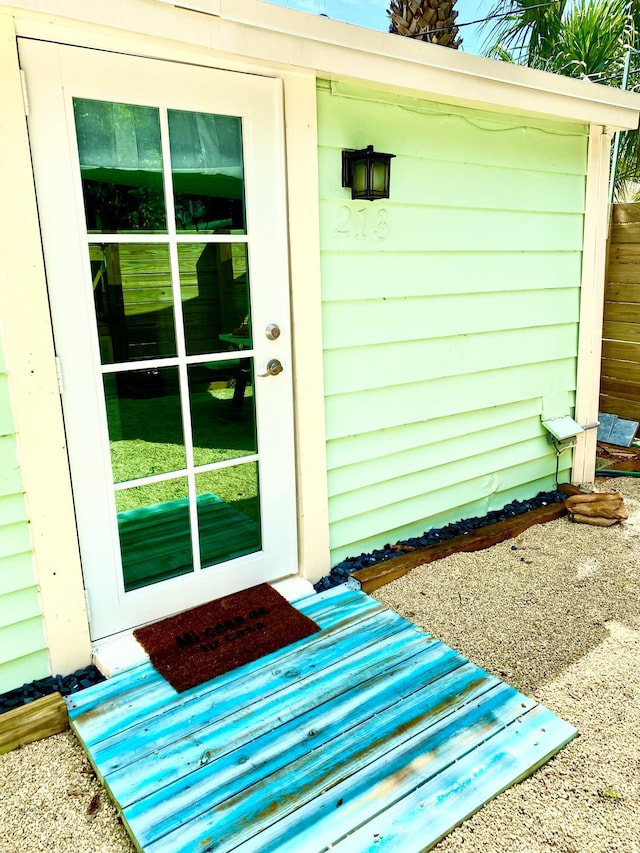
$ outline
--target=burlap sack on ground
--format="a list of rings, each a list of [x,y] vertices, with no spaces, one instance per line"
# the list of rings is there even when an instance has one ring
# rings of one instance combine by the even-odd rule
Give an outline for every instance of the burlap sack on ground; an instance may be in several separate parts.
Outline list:
[[[603,493],[592,493],[575,495],[568,498],[565,503],[567,508],[570,520],[576,522],[608,527],[628,518],[628,513],[624,505],[622,497],[618,492],[605,492]]]

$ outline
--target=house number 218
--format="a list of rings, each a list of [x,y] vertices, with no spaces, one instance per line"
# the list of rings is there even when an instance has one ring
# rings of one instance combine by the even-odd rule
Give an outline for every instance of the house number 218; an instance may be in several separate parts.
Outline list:
[[[372,236],[381,242],[387,239],[389,233],[388,212],[387,208],[375,208],[365,207],[356,209],[343,205],[337,209],[336,222],[333,235],[340,238],[353,238],[357,240],[367,239]]]

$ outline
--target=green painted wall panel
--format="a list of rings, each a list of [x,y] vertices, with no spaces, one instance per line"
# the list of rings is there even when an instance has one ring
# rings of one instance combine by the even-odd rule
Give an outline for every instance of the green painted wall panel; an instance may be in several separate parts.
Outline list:
[[[13,622],[0,628],[0,673],[3,665],[21,657],[44,650],[46,647],[41,616],[36,616],[19,622]],[[17,685],[24,683],[22,679]]]
[[[548,473],[549,454],[546,439],[542,436],[516,443],[511,435],[508,445],[483,452],[481,442],[476,442],[477,449],[473,454],[452,459],[444,457],[441,461],[435,447],[430,466],[424,469],[402,474],[398,477],[392,477],[384,481],[357,489],[357,502],[354,502],[353,491],[335,495],[331,501],[330,519],[344,520],[354,517],[362,514],[410,501],[427,493],[440,490],[465,480],[471,480],[484,476],[490,476],[502,468],[511,468],[535,459],[541,462],[544,472]]]
[[[30,539],[29,528],[27,524],[22,522],[18,523],[0,526],[0,558],[23,553],[31,550],[31,543]]]
[[[555,172],[546,173],[528,169],[506,169],[502,166],[490,166],[468,163],[464,165],[465,187],[452,197],[450,187],[459,185],[460,167],[458,163],[434,160],[426,148],[422,155],[400,157],[393,161],[393,204],[416,206],[415,188],[418,183],[422,189],[420,202],[438,208],[446,198],[448,207],[459,207],[458,197],[464,201],[464,208],[527,212],[535,211],[583,214],[585,183],[584,175],[568,175]],[[319,163],[321,171],[328,174],[339,172],[341,165],[341,150],[334,148],[326,148],[320,150]],[[514,194],[510,187],[512,181],[518,182],[519,194]]]
[[[46,651],[42,649],[0,665],[0,693],[7,692],[37,679],[42,678],[49,674],[48,656]]]
[[[350,244],[346,239],[344,248],[334,251],[324,251],[322,257],[323,298],[329,302],[349,301],[355,298],[383,299],[390,297],[390,287],[395,298],[416,296],[521,291],[579,286],[581,274],[581,254],[577,251],[528,253],[505,251],[499,253],[459,251],[453,255],[449,252],[431,251],[422,245],[412,252],[393,252],[385,248],[365,254],[350,251]]]
[[[29,620],[35,617],[40,617],[40,605],[38,592],[35,586],[5,594],[0,597],[0,623],[6,627],[11,625]]]
[[[363,209],[340,195],[320,202],[320,228],[324,235],[323,246],[329,251],[336,251],[348,241],[350,251],[363,253],[382,246],[388,251],[412,251],[416,250],[498,252],[507,248],[513,251],[537,252],[560,251],[579,251],[582,244],[583,216],[576,214],[466,209],[462,207],[405,205],[396,204],[393,200],[385,201],[382,215],[381,209]]]
[[[6,524],[14,524],[18,522],[28,522],[28,517],[24,497],[22,494],[13,494],[0,497],[0,528]]]
[[[555,362],[506,368],[479,374],[457,376],[369,391],[326,397],[327,435],[328,439],[386,428],[404,423],[442,417],[491,406],[502,405],[533,396],[542,396],[550,389],[575,388],[575,360],[569,359]]]
[[[2,343],[0,339],[0,692],[6,692],[34,679],[46,676],[50,672],[37,585],[34,576],[33,557],[29,523],[19,462],[18,444],[12,413],[9,377],[6,372]]]
[[[527,497],[555,483],[556,457],[539,424],[544,400],[563,400],[570,414],[575,392],[587,141],[586,126],[497,115],[367,91],[349,85],[320,84],[318,98],[324,356],[332,555],[334,562],[354,551],[367,550],[449,521],[497,508],[515,497]],[[352,202],[340,183],[340,151],[369,144],[398,156],[392,162],[391,198],[380,203]],[[571,456],[560,459],[560,472],[566,479]]]
[[[20,470],[17,457],[17,443],[14,435],[7,435],[0,437],[0,495],[9,495],[22,492],[22,482]]]
[[[399,385],[457,375],[478,373],[516,365],[535,364],[545,360],[558,360],[575,356],[577,324],[565,324],[562,329],[552,326],[517,329],[494,333],[469,334],[462,331],[458,336],[405,341],[380,345],[366,345],[326,351],[324,358],[325,379],[335,395]],[[344,364],[347,359],[350,366],[349,373],[344,371]],[[397,365],[403,365],[400,373]]]
[[[515,494],[515,490],[522,486],[540,482],[546,483],[546,488],[553,488],[555,481],[555,455],[535,458],[517,464],[512,468],[506,468],[471,479],[466,478],[465,459],[452,468],[448,485],[428,490],[423,493],[396,503],[388,504],[332,523],[332,550],[346,554],[351,553],[354,543],[367,539],[380,545],[389,541],[387,537],[400,530],[411,531],[411,535],[417,535],[437,524],[437,520],[446,516],[449,521],[471,516],[467,505],[480,500],[484,501],[489,509],[499,508],[505,504],[505,495]],[[527,487],[527,495],[533,495]]]
[[[448,107],[438,109],[437,105],[425,103],[423,109],[412,109],[397,103],[378,103],[353,97],[345,98],[320,90],[318,100],[319,139],[321,148],[361,148],[373,142],[380,151],[415,157],[426,153],[430,159],[495,166],[565,174],[584,175],[587,149],[587,127],[577,126],[571,129],[550,122],[545,125],[517,117],[501,117],[495,114],[480,115],[474,111]],[[464,176],[460,174],[456,189],[464,188]]]
[[[330,471],[376,460],[387,455],[395,454],[432,444],[438,444],[446,440],[462,437],[510,423],[516,424],[522,420],[538,420],[542,412],[542,406],[539,397],[499,406],[493,406],[482,409],[427,420],[411,421],[411,414],[407,411],[405,423],[386,429],[377,429],[371,432],[349,435],[329,441],[327,445],[328,467]]]
[[[531,440],[539,443],[535,450],[547,456],[546,435],[540,424],[530,417],[515,423],[507,422],[493,428],[462,435],[395,453],[386,454],[355,466],[349,465],[328,471],[330,497],[342,495],[348,500],[351,492],[362,490],[358,502],[366,501],[365,488],[373,486],[385,486],[396,483],[396,490],[392,487],[387,495],[391,501],[393,493],[400,493],[400,500],[410,493],[412,480],[419,472],[424,476],[428,473],[430,479],[437,476],[437,469],[463,459],[469,460],[468,477],[473,476],[473,469],[484,464],[484,455],[493,452],[500,452],[503,447],[518,448],[519,454],[534,452],[533,446],[524,447],[523,443]],[[346,517],[348,511],[341,512],[339,501],[332,501],[332,507],[338,517]],[[499,460],[506,463],[506,454]]]
[[[410,341],[476,333],[495,332],[498,337],[505,330],[575,323],[579,320],[579,291],[576,287],[560,289],[516,292],[396,298],[391,294],[387,299],[375,300],[364,299],[350,302],[325,303],[323,307],[324,347],[328,350],[341,347],[371,346],[398,341]]]
[[[446,496],[433,504],[433,511],[428,517],[426,529],[437,528],[464,518],[482,517],[492,510],[501,508],[512,500],[525,500],[541,491],[547,491],[555,487],[555,473],[536,479],[532,479],[523,485],[513,485],[503,491],[487,494],[485,479],[446,491]],[[352,541],[347,545],[336,545],[332,548],[331,555],[332,565],[348,556],[357,556],[363,553],[367,553],[385,544],[419,535],[423,532],[419,521],[395,527],[385,532]],[[565,463],[560,464],[560,482],[566,482],[569,478],[569,467],[564,467]],[[455,503],[456,499],[463,502],[448,508],[449,500]],[[425,505],[421,511],[428,512],[429,508]],[[472,494],[480,494],[476,500],[472,498]]]
[[[30,587],[35,587],[35,577],[33,569],[33,556],[30,550],[23,553],[0,558],[0,596],[12,592]]]
[[[457,116],[480,128],[488,126],[498,129],[502,127],[510,128],[521,125],[546,131],[550,135],[570,137],[583,136],[587,134],[587,128],[579,126],[573,121],[564,121],[539,117],[517,118],[490,110],[483,110],[481,103],[472,109],[400,93],[395,90],[383,91],[348,82],[319,79],[316,84],[319,92],[333,94],[345,100],[354,99],[358,102],[391,105],[397,106],[410,113],[417,114],[437,115],[449,117]]]

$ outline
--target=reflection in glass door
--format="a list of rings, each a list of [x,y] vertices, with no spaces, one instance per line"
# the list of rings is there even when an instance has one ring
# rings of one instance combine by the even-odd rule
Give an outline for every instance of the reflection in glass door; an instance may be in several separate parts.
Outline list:
[[[77,98],[73,101],[93,293],[125,592],[196,572],[262,549],[256,420],[247,231],[245,217],[241,118]]]

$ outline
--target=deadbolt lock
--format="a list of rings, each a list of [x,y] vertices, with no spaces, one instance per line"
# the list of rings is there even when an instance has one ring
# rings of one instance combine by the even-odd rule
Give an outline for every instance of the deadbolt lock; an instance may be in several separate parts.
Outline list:
[[[272,341],[276,340],[280,337],[281,331],[278,325],[273,322],[266,327],[265,332],[267,339]]]

